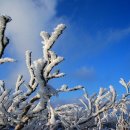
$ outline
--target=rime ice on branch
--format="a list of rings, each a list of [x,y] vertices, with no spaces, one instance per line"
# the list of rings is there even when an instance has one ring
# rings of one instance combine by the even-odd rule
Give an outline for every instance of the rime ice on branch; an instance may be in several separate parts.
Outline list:
[[[57,72],[52,73],[53,68],[63,61],[64,58],[57,55],[56,54],[55,52],[51,50],[55,42],[62,33],[65,28],[65,25],[61,24],[55,28],[53,33],[50,35],[49,33],[45,32],[41,32],[40,34],[43,40],[43,54],[42,58],[32,62],[31,57],[31,51],[26,51],[26,64],[29,72],[30,78],[29,82],[25,83],[22,75],[19,75],[15,86],[15,91],[8,90],[6,89],[4,81],[0,81],[1,93],[2,93],[0,99],[1,108],[0,110],[3,115],[1,120],[6,120],[2,125],[8,125],[15,126],[15,130],[19,130],[24,128],[24,126],[28,123],[30,119],[32,119],[38,114],[43,113],[43,118],[45,115],[45,119],[49,122],[54,125],[54,118],[53,114],[50,114],[50,118],[48,120],[48,112],[52,113],[53,109],[50,108],[52,108],[50,102],[52,96],[58,95],[59,92],[67,92],[72,91],[79,90],[83,88],[82,86],[78,86],[73,88],[68,88],[67,86],[66,90],[62,90],[63,86],[59,89],[57,90],[48,84],[49,80],[62,77],[66,74],[60,72],[60,70],[55,71]],[[0,16],[0,64],[4,63],[5,62],[13,62],[14,60],[10,58],[1,58],[4,53],[4,51],[9,42],[9,40],[5,35],[5,31],[7,23],[11,21],[11,18],[7,16]],[[40,89],[38,93],[34,94],[36,96],[28,97],[34,93],[36,89]],[[27,90],[26,92],[22,91],[21,87],[26,85]],[[7,105],[2,103],[7,102]],[[11,95],[9,94],[12,93]]]
[[[7,23],[11,21],[11,18],[8,16],[0,16],[0,64],[1,64],[5,62],[14,62],[14,59],[10,58],[6,57],[8,58],[1,58],[3,54],[5,49],[9,42],[9,40],[5,35],[5,31]]]
[[[43,43],[43,58],[39,59],[35,61],[34,62],[33,66],[34,70],[37,81],[39,83],[41,91],[40,89],[40,91],[41,103],[40,101],[37,107],[36,107],[34,111],[37,111],[37,109],[42,109],[47,107],[47,103],[51,96],[59,94],[57,93],[59,92],[63,92],[65,91],[56,90],[52,87],[48,85],[48,81],[54,78],[59,78],[64,76],[65,75],[64,73],[60,73],[60,70],[55,71],[57,72],[51,73],[52,69],[56,66],[61,62],[62,62],[64,58],[59,56],[53,51],[51,50],[55,42],[62,33],[65,28],[65,25],[63,24],[59,24],[54,30],[51,35],[49,33],[45,32],[41,32],[40,34],[43,40],[42,45]],[[84,88],[81,86],[74,88],[70,91],[78,90]],[[67,89],[66,92],[67,90],[69,91],[71,89]]]
[[[28,50],[25,54],[26,60],[26,65],[29,72],[30,78],[28,82],[25,82],[23,76],[19,75],[16,81],[15,88],[14,90],[10,89],[7,89],[6,85],[4,81],[0,80],[0,129],[7,129],[11,126],[15,128],[15,130],[56,130],[60,129],[65,130],[103,130],[104,126],[108,126],[111,122],[115,128],[115,129],[122,130],[125,128],[130,128],[130,122],[129,120],[130,114],[127,108],[128,104],[130,107],[130,82],[127,83],[124,79],[121,78],[120,82],[126,90],[126,94],[123,94],[120,100],[117,96],[115,89],[111,85],[109,90],[100,87],[99,93],[89,96],[83,86],[79,85],[70,89],[65,83],[58,90],[49,85],[49,80],[63,77],[65,74],[59,71],[59,69],[54,71],[53,70],[56,66],[64,60],[64,58],[57,55],[52,49],[53,46],[60,35],[61,35],[65,28],[65,24],[60,24],[53,30],[55,31],[50,34],[46,32],[41,32],[40,35],[44,41],[42,41],[43,47],[43,56],[39,59],[32,61],[32,52]],[[74,104],[69,104],[63,105],[53,109],[51,102],[52,96],[58,95],[62,92],[76,91],[77,90],[83,90],[84,94],[82,99],[80,99],[82,105]],[[11,18],[7,16],[0,16],[0,64],[7,62],[13,62],[14,60],[10,58],[2,58],[5,49],[9,42],[9,39],[5,35],[5,31],[7,23],[11,21]],[[26,90],[21,89],[26,86]]]

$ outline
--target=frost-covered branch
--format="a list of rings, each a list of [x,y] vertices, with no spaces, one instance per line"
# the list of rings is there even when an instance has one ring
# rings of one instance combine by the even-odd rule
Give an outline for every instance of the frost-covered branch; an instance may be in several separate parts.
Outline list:
[[[26,58],[26,65],[30,75],[30,80],[28,84],[27,86],[26,84],[26,86],[28,90],[26,94],[28,96],[35,91],[38,85],[38,83],[36,82],[33,66],[32,68],[31,54],[32,52],[28,50],[28,52],[27,50],[25,54]]]
[[[15,60],[11,58],[2,58],[2,56],[4,53],[4,51],[9,42],[9,39],[5,36],[5,32],[7,23],[11,21],[11,18],[9,16],[5,16],[4,15],[0,16],[0,64],[7,62],[14,62]]]
[[[44,46],[43,48],[43,52],[45,60],[48,61],[50,60],[49,57],[50,59],[49,55],[50,57],[50,52],[49,51],[52,47],[55,42],[62,33],[63,31],[66,27],[64,24],[59,24],[54,30],[54,32],[52,32],[51,37],[49,33],[45,32],[44,31],[40,33],[40,35],[43,39],[45,41],[42,42]]]
[[[20,87],[24,82],[23,78],[22,80],[23,76],[21,75],[19,75],[16,82],[16,86],[15,91],[17,91],[21,88]]]
[[[57,89],[58,94],[60,92],[67,92],[79,90],[82,90],[84,87],[80,85],[72,88],[68,88],[68,86],[64,84],[65,85],[62,85],[60,89]]]
[[[60,92],[64,90],[61,90],[62,89],[57,90],[48,84],[49,80],[56,78],[59,78],[64,76],[66,74],[60,72],[59,70],[54,72],[55,73],[51,73],[53,68],[63,61],[64,58],[59,56],[53,51],[51,50],[58,37],[59,37],[65,28],[65,26],[64,24],[60,24],[55,28],[53,33],[50,35],[49,33],[45,32],[41,32],[40,34],[44,41],[42,42],[43,44],[43,60],[42,58],[37,60],[33,62],[33,67],[35,75],[35,79],[36,79],[40,86],[40,93],[39,93],[41,98],[39,103],[34,110],[35,111],[40,111],[41,109],[45,109],[47,106],[47,104],[50,99],[53,95],[57,95],[59,91]],[[63,91],[66,92],[71,91],[78,90],[82,88],[83,87],[79,86],[74,88],[65,90]]]
[[[121,85],[125,87],[127,94],[130,93],[129,91],[130,85],[130,80],[127,84],[126,81],[122,78],[121,77],[119,83],[120,81]]]
[[[15,60],[11,58],[1,58],[0,60],[0,64],[2,64],[6,62],[14,62]]]
[[[128,106],[130,106],[130,92],[129,90],[130,86],[130,82],[127,83],[124,79],[120,78],[120,82],[126,90],[126,93],[119,99],[115,90],[112,85],[108,88],[110,89],[100,88],[99,92],[91,96],[86,92],[85,87],[79,85],[75,87],[71,88],[64,84],[59,88],[55,88],[50,85],[50,80],[62,77],[66,75],[60,71],[60,69],[55,70],[55,67],[61,63],[64,59],[63,57],[59,56],[54,52],[52,48],[58,38],[66,28],[64,24],[59,24],[54,30],[51,34],[43,31],[40,34],[43,40],[42,42],[43,46],[43,55],[42,57],[32,62],[32,52],[28,50],[25,54],[26,58],[26,64],[30,78],[27,82],[22,75],[19,75],[15,84],[14,83],[15,89],[7,89],[6,85],[4,81],[0,80],[0,129],[9,129],[9,126],[13,126],[15,130],[25,130],[29,129],[38,130],[59,130],[57,129],[66,130],[101,130],[110,123],[113,124],[114,122],[115,129],[121,130],[125,128],[130,128],[130,119],[129,121],[130,113],[128,110]],[[79,90],[83,90],[83,98],[80,98],[81,104],[76,103],[62,105],[54,108],[52,101],[52,97],[58,95],[62,92],[67,92],[76,91]],[[11,18],[7,16],[0,16],[0,64],[7,62],[14,62],[14,60],[10,58],[2,58],[5,49],[9,42],[9,39],[5,35],[5,31],[7,23],[11,21]]]

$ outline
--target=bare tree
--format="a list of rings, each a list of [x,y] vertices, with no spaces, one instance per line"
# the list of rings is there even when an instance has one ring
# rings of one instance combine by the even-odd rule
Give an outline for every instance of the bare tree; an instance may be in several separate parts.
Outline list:
[[[109,90],[100,87],[99,93],[91,96],[90,97],[83,86],[79,85],[75,87],[71,88],[64,84],[58,89],[53,88],[49,83],[50,80],[63,77],[65,74],[59,71],[61,69],[54,70],[55,66],[61,63],[64,59],[63,57],[57,55],[52,49],[53,46],[58,38],[62,33],[66,27],[64,24],[59,24],[54,30],[51,34],[43,31],[40,34],[43,40],[42,42],[43,50],[43,56],[39,59],[32,61],[32,52],[28,49],[25,54],[26,61],[26,65],[30,75],[30,79],[27,84],[24,81],[24,77],[21,75],[18,76],[15,86],[14,90],[7,88],[5,82],[1,80],[0,81],[0,123],[1,129],[9,129],[10,126],[14,127],[15,130],[25,130],[29,129],[38,130],[56,130],[60,129],[71,130],[100,130],[108,127],[109,123],[115,125],[117,130],[129,129],[130,125],[130,121],[129,120],[130,114],[127,109],[130,104],[130,100],[129,97],[130,93],[129,89],[130,85],[130,82],[126,83],[125,79],[121,79],[120,82],[126,89],[126,94],[123,94],[121,99],[118,99],[115,89],[111,85]],[[62,92],[76,91],[77,90],[82,90],[84,93],[84,98],[80,100],[83,105],[73,104],[68,104],[60,106],[55,108],[51,105],[51,101],[52,97],[58,95]],[[9,39],[5,35],[6,24],[12,20],[9,16],[0,16],[0,64],[7,62],[14,62],[15,60],[11,58],[2,58],[5,49],[9,42]],[[26,92],[22,87],[26,87]]]
[[[52,73],[52,69],[61,62],[63,61],[63,57],[57,56],[51,49],[57,39],[65,28],[65,25],[61,24],[55,28],[53,33],[50,35],[49,33],[45,32],[41,32],[40,34],[44,41],[43,44],[43,54],[42,58],[32,62],[31,57],[31,51],[26,51],[26,64],[29,71],[30,76],[30,80],[27,85],[24,83],[23,76],[19,75],[17,80],[16,82],[15,89],[14,91],[8,90],[6,89],[4,81],[0,81],[1,93],[0,101],[1,105],[1,112],[2,118],[0,119],[4,120],[5,119],[7,121],[3,121],[3,125],[7,125],[7,124],[15,126],[15,130],[22,129],[28,122],[28,121],[35,117],[35,114],[37,117],[37,113],[40,113],[45,111],[46,116],[44,115],[46,120],[48,120],[51,124],[54,123],[51,119],[52,118],[48,119],[48,103],[50,100],[52,96],[57,95],[61,92],[66,92],[78,90],[83,88],[82,86],[78,86],[73,88],[65,88],[66,85],[64,85],[59,89],[57,90],[48,84],[49,80],[56,78],[64,77],[64,73],[60,73],[60,70],[56,70],[58,71]],[[7,16],[0,16],[0,59],[1,57],[0,62],[1,64],[7,62],[13,62],[14,60],[10,58],[1,58],[4,52],[5,47],[6,47],[9,42],[8,38],[5,35],[6,24],[10,21],[11,21],[11,18]],[[33,92],[34,93],[37,88],[39,88],[39,92],[34,94],[36,94],[36,95],[30,99],[29,95],[30,96]],[[27,90],[26,92],[22,91],[21,86],[26,86]]]

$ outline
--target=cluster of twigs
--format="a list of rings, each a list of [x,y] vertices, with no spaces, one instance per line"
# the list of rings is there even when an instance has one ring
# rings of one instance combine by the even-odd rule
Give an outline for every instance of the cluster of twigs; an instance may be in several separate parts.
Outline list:
[[[111,128],[121,130],[126,129],[130,129],[130,124],[129,117],[130,119],[130,114],[128,110],[128,106],[130,105],[130,101],[129,97],[130,93],[129,89],[130,85],[130,82],[126,83],[124,79],[121,79],[120,82],[126,89],[126,94],[123,94],[121,99],[118,99],[115,89],[111,85],[109,90],[100,87],[99,93],[91,96],[88,95],[83,86],[79,85],[75,87],[71,88],[64,84],[58,89],[54,88],[48,84],[51,79],[59,78],[64,76],[65,74],[60,72],[60,70],[52,71],[54,68],[56,66],[64,60],[64,58],[57,55],[52,49],[54,44],[60,35],[61,35],[65,28],[65,24],[60,24],[53,30],[55,31],[50,34],[46,32],[41,32],[40,35],[43,40],[42,45],[43,43],[43,54],[42,58],[35,60],[37,61],[32,61],[32,52],[28,50],[25,55],[26,55],[26,63],[30,76],[30,80],[26,84],[22,75],[19,75],[16,82],[14,90],[7,88],[4,81],[0,80],[0,123],[1,129],[7,129],[12,126],[15,130],[24,130],[28,129],[39,130],[59,130],[57,129],[73,130],[77,129],[78,130],[99,130],[107,128]],[[72,104],[68,104],[55,108],[53,108],[50,102],[52,98],[52,96],[56,96],[62,92],[76,91],[77,90],[82,90],[84,93],[84,98],[80,100],[83,105]],[[9,42],[9,39],[5,35],[5,31],[7,23],[11,21],[11,18],[7,16],[0,16],[0,64],[7,62],[14,62],[15,60],[11,58],[2,58],[5,49]],[[27,91],[23,91],[22,87],[26,87]],[[36,93],[36,88],[38,90]]]

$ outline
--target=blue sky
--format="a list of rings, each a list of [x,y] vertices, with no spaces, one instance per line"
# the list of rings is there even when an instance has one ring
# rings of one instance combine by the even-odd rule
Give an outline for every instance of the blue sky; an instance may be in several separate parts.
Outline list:
[[[119,84],[119,80],[122,76],[127,81],[129,81],[130,77],[130,10],[129,8],[130,2],[129,0],[62,0],[38,0],[37,2],[33,0],[25,0],[21,1],[16,0],[12,0],[12,3],[7,0],[1,0],[0,11],[5,14],[9,14],[13,20],[8,27],[7,33],[11,40],[11,44],[7,49],[5,55],[11,56],[16,58],[19,62],[12,64],[7,64],[0,66],[0,79],[6,80],[8,85],[13,86],[13,82],[9,83],[8,79],[15,81],[18,73],[24,73],[25,77],[28,79],[24,61],[24,54],[25,50],[29,49],[33,51],[34,59],[41,56],[41,47],[39,33],[41,30],[45,30],[51,32],[55,26],[59,23],[65,23],[67,26],[67,28],[63,34],[58,40],[54,48],[57,53],[62,56],[65,57],[65,61],[59,65],[60,69],[67,74],[64,78],[51,81],[50,83],[56,88],[63,84],[67,84],[71,87],[75,86],[80,84],[86,87],[87,92],[91,94],[98,91],[100,87],[104,87],[108,88],[112,84],[120,95],[122,93],[126,90]],[[67,94],[63,94],[59,97],[64,99],[68,98],[75,99],[82,96],[82,92],[74,92]],[[10,8],[12,11],[11,13]]]

